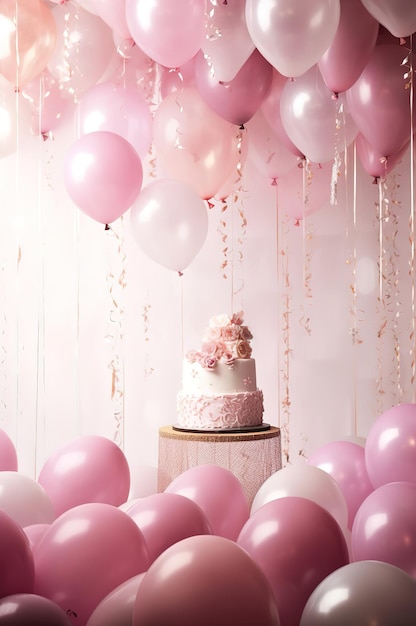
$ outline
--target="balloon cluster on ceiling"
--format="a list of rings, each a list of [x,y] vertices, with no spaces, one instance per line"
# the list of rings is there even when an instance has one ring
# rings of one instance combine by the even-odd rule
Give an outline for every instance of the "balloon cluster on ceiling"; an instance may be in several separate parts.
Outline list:
[[[162,266],[182,272],[204,243],[207,232],[205,200],[228,197],[240,180],[242,169],[248,156],[270,182],[284,181],[300,163],[327,168],[355,141],[358,155],[366,172],[377,179],[388,174],[408,148],[413,131],[414,105],[412,35],[416,30],[416,4],[411,0],[243,0],[33,0],[0,0],[0,34],[2,45],[0,64],[3,96],[1,107],[5,123],[0,131],[0,156],[7,156],[15,148],[16,100],[14,88],[23,96],[18,112],[21,118],[29,106],[38,132],[45,135],[61,123],[66,108],[74,103],[77,137],[67,154],[64,169],[65,185],[72,200],[81,210],[103,225],[113,222],[130,208],[133,232],[141,249]],[[164,169],[163,179],[142,194],[143,159],[151,149]],[[115,55],[124,62],[123,76],[108,73]],[[181,207],[180,215],[172,216],[172,196]],[[301,217],[306,203],[301,204],[296,217]]]
[[[132,476],[125,455],[114,441],[95,435],[79,436],[56,450],[47,458],[35,480],[19,472],[17,454],[11,439],[0,429],[0,626],[34,625],[51,626],[195,626],[228,626],[235,623],[252,626],[347,626],[354,624],[376,624],[380,626],[409,626],[416,616],[416,447],[416,404],[395,405],[377,418],[365,439],[330,441],[314,451],[310,457],[274,472],[261,484],[250,503],[243,482],[222,464],[193,465],[172,479],[163,491],[145,490],[137,497],[129,491]]]

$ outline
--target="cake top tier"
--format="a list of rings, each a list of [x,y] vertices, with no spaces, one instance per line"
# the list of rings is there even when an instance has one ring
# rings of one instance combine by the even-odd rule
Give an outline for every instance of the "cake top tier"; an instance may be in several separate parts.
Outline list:
[[[186,359],[192,363],[197,362],[203,367],[213,369],[219,361],[231,365],[237,359],[246,359],[251,358],[252,349],[250,343],[253,337],[251,332],[247,326],[243,324],[243,312],[234,313],[230,318],[227,314],[218,315],[210,318],[208,327],[206,328],[202,338],[202,345],[200,350],[192,350],[186,354]]]

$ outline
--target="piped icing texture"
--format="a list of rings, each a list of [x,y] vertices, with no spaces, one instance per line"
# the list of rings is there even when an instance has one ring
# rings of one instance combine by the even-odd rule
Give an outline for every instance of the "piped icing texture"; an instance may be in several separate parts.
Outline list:
[[[186,354],[183,365],[182,389],[177,395],[177,408],[178,422],[181,427],[199,430],[222,430],[258,426],[262,424],[264,408],[262,391],[257,389],[255,360],[251,357],[252,349],[250,344],[252,334],[247,326],[243,324],[243,314],[240,312],[230,317],[224,314],[211,318],[203,336],[200,350],[192,350]]]

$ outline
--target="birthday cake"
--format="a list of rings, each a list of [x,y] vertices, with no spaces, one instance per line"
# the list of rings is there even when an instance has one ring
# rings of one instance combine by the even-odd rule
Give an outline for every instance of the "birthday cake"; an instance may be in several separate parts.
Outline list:
[[[251,358],[252,350],[250,343],[252,334],[248,327],[243,324],[243,314],[240,312],[229,317],[225,314],[213,317],[209,321],[209,325],[203,335],[201,349],[188,352],[183,360],[182,387],[177,396],[177,411],[178,427],[189,430],[206,431],[242,430],[260,426],[263,422],[263,392],[257,388],[255,359]]]

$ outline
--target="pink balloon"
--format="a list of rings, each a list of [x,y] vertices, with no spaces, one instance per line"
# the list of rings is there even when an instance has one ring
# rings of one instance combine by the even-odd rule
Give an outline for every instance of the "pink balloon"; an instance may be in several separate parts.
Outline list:
[[[340,0],[310,0],[306,3],[302,0],[246,0],[246,19],[248,30],[253,41],[260,53],[283,75],[291,78],[301,76],[317,62],[333,41],[340,20]]]
[[[268,503],[252,514],[242,529],[237,540],[238,545],[245,549],[265,573],[273,589],[282,626],[298,626],[302,611],[310,595],[317,585],[331,573],[349,562],[348,548],[341,529],[331,514],[316,503],[302,497],[285,497]]]
[[[34,561],[28,537],[26,535],[20,525],[16,522],[4,511],[0,509],[0,599],[15,593],[32,593],[34,581]]]
[[[404,403],[392,407],[380,415],[373,424],[366,439],[365,450],[366,467],[370,479],[375,488],[387,483],[399,481],[412,482],[416,483],[416,449],[414,443],[416,439],[416,403]]]
[[[29,540],[32,551],[33,551],[40,540],[49,528],[51,524],[47,523],[35,523],[22,527],[25,533]]]
[[[141,159],[131,144],[123,137],[115,133],[107,131],[97,131],[83,135],[72,144],[65,157],[64,168],[64,181],[69,195],[76,205],[87,215],[100,223],[107,224],[113,222],[130,208],[141,190],[143,175]]]
[[[273,68],[256,49],[237,73],[234,78],[227,82],[220,81],[212,72],[207,60],[202,53],[197,55],[195,68],[196,72],[196,83],[199,91],[206,103],[218,114],[232,124],[241,125],[250,120],[259,108],[270,90],[272,79]]]
[[[56,25],[57,33],[56,44],[47,66],[51,74],[58,80],[63,94],[76,102],[87,89],[98,82],[106,70],[115,51],[111,29],[104,22],[100,17],[84,9],[76,2],[66,2],[53,7],[52,11]]]
[[[212,534],[212,529],[207,517],[201,507],[187,497],[174,493],[163,492],[151,495],[145,498],[140,499],[131,507],[126,512],[135,522],[144,536],[149,553],[149,562],[152,563],[164,550],[178,541],[187,537],[204,534]]]
[[[5,430],[0,429],[0,471],[17,471],[18,467],[17,451],[14,444],[12,440]]]
[[[348,528],[351,529],[357,511],[364,500],[374,489],[367,472],[365,461],[365,451],[363,447],[355,443],[347,441],[332,441],[320,447],[310,455],[307,462],[324,470],[334,478],[339,486],[345,498],[348,508]]]
[[[213,465],[200,465],[188,469],[173,480],[164,491],[177,494],[187,497],[200,506],[206,515],[214,534],[230,539],[235,540],[249,516],[249,505],[242,486],[237,477],[224,467]]]
[[[234,78],[255,49],[254,44],[248,32],[245,16],[245,8],[246,0],[228,0],[224,2],[212,4],[206,18],[206,36],[200,47],[207,58],[216,80],[228,82]]]
[[[106,81],[90,88],[82,96],[77,107],[77,121],[81,135],[99,131],[107,131],[115,133],[123,137],[132,145],[140,157],[144,158],[148,152],[152,141],[152,117],[149,106],[142,92],[136,87],[121,84],[117,84],[112,81]]]
[[[280,112],[280,100],[282,91],[284,86],[289,79],[280,74],[277,70],[274,69],[271,87],[269,92],[262,104],[260,109],[266,121],[275,132],[280,140],[286,147],[291,152],[296,156],[304,158],[303,154],[289,138],[282,124]]]
[[[155,113],[153,124],[153,135],[155,152],[166,169],[169,176],[179,180],[196,190],[203,199],[211,199],[233,170],[236,157],[236,128],[212,110],[205,102],[196,88],[189,87],[182,90],[179,95],[175,92],[164,98]]]
[[[125,4],[126,6],[126,0],[94,0],[94,5],[95,11],[109,27],[122,37],[125,39],[131,38],[130,32],[127,25]]]
[[[180,92],[187,87],[195,87],[195,60],[198,54],[196,56],[191,58],[187,63],[178,68],[167,68],[160,65],[160,73],[159,88],[162,99],[171,94]]]
[[[346,92],[348,108],[355,123],[362,134],[378,153],[386,157],[396,154],[408,141],[410,137],[411,121],[410,110],[410,98],[411,90],[406,87],[411,78],[405,79],[406,67],[404,62],[409,54],[409,50],[403,46],[386,44],[376,46],[366,67],[355,83]]]
[[[298,161],[293,152],[289,150],[276,131],[267,122],[261,110],[260,109],[246,125],[249,143],[248,148],[248,157],[256,167],[271,183],[275,184],[277,179],[280,179],[289,173],[296,165]]]
[[[60,606],[70,617],[74,625],[85,626],[91,614],[101,601],[116,587],[134,576],[148,570],[148,551],[143,537],[137,526],[127,514],[112,505],[101,503],[90,503],[77,506],[61,514],[52,524],[34,550],[35,574],[34,592],[50,599]]]
[[[130,475],[128,463],[124,454],[117,444],[104,437],[93,435],[87,435],[76,438],[67,443],[57,450],[46,460],[39,473],[38,482],[45,490],[51,500],[57,516],[77,505],[88,503],[105,503],[118,506],[127,499],[130,485]]]
[[[317,65],[315,65],[304,74],[295,80],[287,82],[282,91],[280,102],[280,113],[283,126],[290,139],[307,158],[316,163],[324,163],[334,159],[336,148],[341,152],[352,143],[358,131],[354,122],[346,107],[346,99],[343,93],[335,100],[331,91],[325,84]]]
[[[331,44],[318,61],[318,65],[323,78],[329,89],[336,93],[344,92],[354,84],[369,61],[377,40],[379,29],[379,24],[364,7],[362,0],[341,0],[341,8],[340,21],[334,38]]]
[[[244,550],[233,541],[219,536],[202,535],[183,539],[170,547],[151,565],[138,590],[133,611],[133,626],[165,626],[228,626],[232,625],[257,626],[280,626],[280,622],[272,591],[266,577],[259,567]]]
[[[32,129],[35,134],[44,134],[57,128],[61,122],[63,117],[70,109],[70,101],[63,97],[61,88],[57,79],[51,75],[46,68],[40,75],[40,76],[26,84],[22,91],[23,95],[30,103],[32,114]]]
[[[16,593],[0,599],[0,626],[71,626],[72,622],[66,613],[54,602],[48,599],[38,595],[30,593]]]
[[[388,158],[383,156],[373,148],[362,134],[358,133],[356,141],[357,154],[364,169],[368,174],[374,178],[374,182],[377,182],[379,178],[384,178],[393,170],[407,150],[409,146],[409,141],[402,147],[397,154],[391,154]]]
[[[413,0],[361,0],[364,6],[372,16],[392,33],[395,37],[405,37],[416,32],[416,6]]]
[[[208,220],[207,209],[204,202],[194,189],[177,180],[165,179],[159,179],[150,183],[142,189],[131,210],[131,226],[134,239],[140,249],[150,258],[164,267],[181,273],[191,263],[202,247],[206,239],[208,228]]]
[[[134,605],[138,589],[145,575],[145,571],[128,579],[119,585],[100,601],[88,620],[87,626],[132,626]]]
[[[369,494],[357,511],[352,528],[351,539],[352,556],[354,561],[371,560],[382,561],[398,567],[412,576],[416,577],[416,554],[414,548],[416,540],[416,484],[412,482],[393,482],[382,485]]]
[[[205,33],[205,0],[176,0],[172,2],[168,0],[154,0],[150,3],[146,0],[126,0],[126,22],[132,37],[136,43],[150,58],[167,67],[179,67],[192,58],[200,49]]]
[[[292,168],[289,172],[279,179],[278,186],[278,213],[286,215],[292,219],[297,226],[302,219],[308,217],[317,211],[330,201],[331,195],[332,167],[331,163],[318,164],[303,160],[299,162],[297,167]]]

